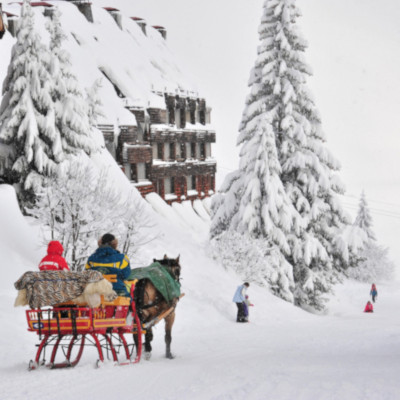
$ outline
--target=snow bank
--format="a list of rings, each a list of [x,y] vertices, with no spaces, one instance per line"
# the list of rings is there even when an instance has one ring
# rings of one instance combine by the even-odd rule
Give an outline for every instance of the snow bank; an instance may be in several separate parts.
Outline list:
[[[39,236],[39,228],[30,225],[22,214],[18,204],[15,191],[13,187],[9,185],[1,184],[0,189],[0,251],[2,262],[2,270],[0,282],[0,293],[4,291],[13,291],[13,284],[19,277],[22,274],[28,270],[35,270],[40,260],[46,253],[46,246],[40,243]]]

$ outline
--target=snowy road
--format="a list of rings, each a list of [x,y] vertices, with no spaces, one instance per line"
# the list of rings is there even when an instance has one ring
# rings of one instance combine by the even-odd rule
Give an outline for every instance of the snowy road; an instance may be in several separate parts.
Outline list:
[[[251,309],[251,323],[242,325],[234,322],[235,307],[227,301],[225,311],[209,300],[199,301],[195,292],[190,297],[190,291],[180,305],[173,334],[173,350],[177,355],[173,361],[164,359],[163,326],[156,327],[152,360],[128,367],[115,367],[110,363],[99,369],[93,369],[96,353],[89,351],[76,369],[27,371],[27,361],[34,355],[33,336],[17,323],[24,324],[22,309],[13,315],[3,301],[2,311],[10,315],[7,331],[14,328],[15,334],[2,337],[0,398],[6,400],[19,399],[79,399],[85,393],[86,398],[103,399],[130,397],[136,399],[221,399],[337,400],[400,399],[399,373],[400,339],[400,322],[398,315],[400,304],[400,291],[395,284],[378,287],[379,295],[374,314],[364,314],[362,310],[368,298],[369,286],[350,282],[337,289],[337,296],[330,302],[330,315],[317,316],[306,313],[265,293],[259,288],[252,287],[251,294],[255,307]]]

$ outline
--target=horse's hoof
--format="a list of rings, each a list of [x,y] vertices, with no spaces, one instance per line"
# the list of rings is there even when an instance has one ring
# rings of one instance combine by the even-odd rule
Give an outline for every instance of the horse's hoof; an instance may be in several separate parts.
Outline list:
[[[144,355],[145,360],[148,360],[146,361],[150,360],[151,356],[151,353],[149,352],[145,352]]]
[[[171,359],[171,360],[175,358],[175,356],[171,354],[167,354],[166,357],[166,358]]]

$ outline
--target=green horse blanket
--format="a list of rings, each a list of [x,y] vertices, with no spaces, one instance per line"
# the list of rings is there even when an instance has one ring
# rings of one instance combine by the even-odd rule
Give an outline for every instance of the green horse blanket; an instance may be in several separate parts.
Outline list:
[[[169,272],[168,267],[164,266],[157,262],[153,262],[150,266],[146,267],[132,269],[131,273],[127,280],[132,281],[136,279],[140,280],[143,279],[148,279],[152,282],[155,287],[163,296],[167,302],[171,302],[175,298],[180,297],[180,284],[173,277]]]

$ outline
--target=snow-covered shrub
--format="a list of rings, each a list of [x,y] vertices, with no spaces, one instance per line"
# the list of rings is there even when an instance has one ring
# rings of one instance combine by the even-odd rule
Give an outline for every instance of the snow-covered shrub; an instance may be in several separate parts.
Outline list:
[[[121,250],[131,257],[140,245],[152,240],[154,233],[150,234],[148,228],[152,227],[147,216],[144,201],[136,195],[124,200],[119,192],[112,185],[106,171],[99,172],[91,165],[90,161],[84,158],[73,158],[71,162],[65,165],[65,172],[46,179],[45,186],[39,194],[34,207],[27,209],[28,213],[38,219],[40,223],[47,227],[48,232],[44,232],[44,241],[53,240],[59,240],[63,245],[65,250],[64,255],[69,265],[72,270],[81,270],[84,266],[87,259],[97,246],[97,240],[103,233],[112,232],[118,237]]]
[[[388,253],[388,249],[381,246],[377,243],[375,234],[372,228],[373,222],[371,217],[366,199],[365,193],[363,191],[360,197],[358,212],[354,224],[346,229],[341,236],[349,249],[357,252],[358,256],[357,262],[352,265],[347,271],[347,275],[351,278],[364,282],[370,282],[389,280],[394,277],[394,271],[395,267],[393,262],[389,258]]]
[[[268,242],[262,238],[256,239],[251,237],[247,234],[241,234],[237,232],[228,231],[211,240],[211,251],[213,258],[227,269],[232,269],[240,275],[244,281],[255,282],[270,289],[274,294],[290,302],[293,302],[293,293],[294,286],[292,266],[288,263],[275,246],[271,246]]]
[[[348,270],[348,275],[349,277],[362,282],[377,282],[394,279],[395,265],[389,258],[388,249],[379,245],[374,242],[370,242],[362,251],[360,254],[361,259],[359,264],[355,267]]]

